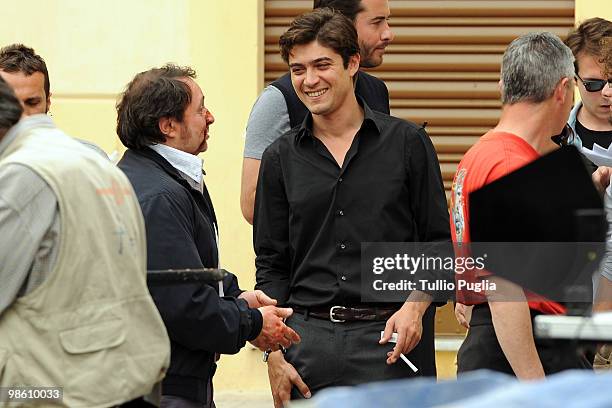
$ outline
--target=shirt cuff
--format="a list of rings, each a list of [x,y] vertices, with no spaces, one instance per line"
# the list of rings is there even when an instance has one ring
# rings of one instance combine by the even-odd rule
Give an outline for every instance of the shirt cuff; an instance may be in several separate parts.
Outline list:
[[[251,330],[247,339],[247,341],[251,341],[258,337],[262,329],[263,323],[263,318],[261,312],[257,309],[250,309],[251,325]]]

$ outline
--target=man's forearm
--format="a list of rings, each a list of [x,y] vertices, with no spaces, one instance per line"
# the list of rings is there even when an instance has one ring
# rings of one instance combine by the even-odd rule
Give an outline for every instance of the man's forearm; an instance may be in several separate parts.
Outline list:
[[[593,311],[596,312],[608,311],[612,310],[612,281],[601,275],[598,284],[596,298],[593,308]]]
[[[405,302],[404,307],[409,309],[416,313],[422,317],[427,309],[430,305],[432,300],[432,296],[422,291],[414,290],[410,294]]]
[[[536,349],[533,336],[531,318],[528,303],[520,300],[524,297],[523,289],[506,281],[496,279],[497,289],[502,292],[506,300],[495,300],[489,301],[495,333],[504,354],[517,377],[522,380],[540,379],[544,377],[544,371]]]
[[[253,224],[254,216],[255,191],[254,188],[249,190],[245,190],[241,192],[241,198],[240,202],[241,206],[241,209],[243,216],[248,223],[252,225]]]
[[[260,164],[260,160],[249,158],[244,158],[243,163],[241,183],[241,191],[240,202],[242,214],[249,224],[253,224],[254,210],[255,198]]]

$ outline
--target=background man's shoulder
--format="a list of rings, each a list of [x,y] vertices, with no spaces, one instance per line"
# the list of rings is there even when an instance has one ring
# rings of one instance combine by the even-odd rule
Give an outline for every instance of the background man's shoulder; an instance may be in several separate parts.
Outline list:
[[[253,106],[248,119],[245,135],[245,142],[244,157],[256,159],[261,159],[263,151],[280,136],[290,129],[290,120],[287,105],[284,97],[281,91],[273,85],[268,85],[259,96]]]
[[[274,157],[278,157],[282,154],[286,154],[287,150],[291,150],[292,146],[295,144],[296,138],[301,128],[300,126],[297,126],[287,131],[269,145],[265,150],[262,156],[262,160],[267,157],[269,158]]]

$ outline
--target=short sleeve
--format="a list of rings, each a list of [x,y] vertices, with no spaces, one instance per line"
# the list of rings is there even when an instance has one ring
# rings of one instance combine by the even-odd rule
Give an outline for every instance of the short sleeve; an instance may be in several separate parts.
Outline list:
[[[244,157],[260,160],[265,149],[273,142],[286,132],[290,130],[290,122],[287,104],[281,91],[275,87],[270,85],[265,88],[256,101],[252,109],[247,123],[245,139]]]

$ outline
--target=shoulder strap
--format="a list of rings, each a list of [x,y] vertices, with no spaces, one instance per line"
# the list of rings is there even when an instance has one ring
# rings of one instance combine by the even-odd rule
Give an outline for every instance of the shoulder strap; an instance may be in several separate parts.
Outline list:
[[[373,110],[388,114],[390,114],[389,98],[388,89],[382,80],[363,71],[359,71],[357,80],[355,93],[364,99],[368,106]]]
[[[290,127],[292,128],[301,124],[306,116],[308,111],[304,104],[299,99],[292,85],[289,73],[286,73],[278,79],[270,84],[281,91],[284,97],[286,102],[290,120]]]

